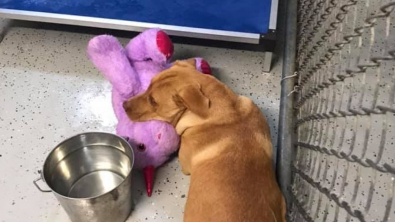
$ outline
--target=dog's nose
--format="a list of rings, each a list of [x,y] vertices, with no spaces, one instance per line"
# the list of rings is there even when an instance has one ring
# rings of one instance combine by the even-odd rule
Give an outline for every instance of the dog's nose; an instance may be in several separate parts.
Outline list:
[[[128,108],[128,106],[127,101],[126,101],[124,102],[123,103],[123,107],[126,112]]]

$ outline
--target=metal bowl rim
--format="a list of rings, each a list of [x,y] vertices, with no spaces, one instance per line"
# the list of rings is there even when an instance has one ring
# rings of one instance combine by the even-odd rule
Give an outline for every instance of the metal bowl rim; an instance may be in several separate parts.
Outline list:
[[[71,200],[89,200],[101,197],[106,195],[112,192],[119,187],[128,180],[131,176],[134,164],[135,157],[134,152],[130,144],[122,137],[112,133],[104,132],[85,132],[87,133],[82,133],[76,134],[65,139],[55,146],[47,156],[43,164],[41,174],[41,178],[50,189],[53,193],[63,198]],[[124,180],[118,185],[105,193],[96,196],[81,198],[75,198],[66,196],[59,193],[52,189],[52,188],[45,179],[44,174],[45,165],[47,161],[53,152],[61,145],[67,141],[75,137],[82,136],[80,135],[85,135],[88,134],[105,134],[117,137],[126,143],[130,149],[132,155],[132,159],[127,155],[126,155],[129,159],[131,162],[131,168]]]

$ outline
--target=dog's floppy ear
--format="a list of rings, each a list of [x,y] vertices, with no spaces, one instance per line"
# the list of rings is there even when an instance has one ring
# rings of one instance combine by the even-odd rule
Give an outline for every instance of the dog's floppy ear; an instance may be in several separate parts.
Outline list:
[[[185,67],[189,67],[187,66],[195,68],[196,66],[196,60],[193,58],[189,58],[191,59],[183,60],[177,60],[176,63],[175,61],[173,65],[176,66]]]
[[[194,68],[196,67],[196,60],[193,58],[191,58],[183,61],[186,63],[187,63]]]
[[[175,97],[174,99],[177,104],[184,106],[184,107],[200,117],[204,118],[207,117],[210,106],[210,101],[203,93],[200,85],[196,83],[197,84],[194,84],[188,85],[182,88]]]

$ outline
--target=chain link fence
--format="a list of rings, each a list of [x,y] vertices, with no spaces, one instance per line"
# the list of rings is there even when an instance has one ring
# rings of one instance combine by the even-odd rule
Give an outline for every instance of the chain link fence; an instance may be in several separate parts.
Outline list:
[[[297,120],[294,126],[298,134],[295,146],[296,156],[292,166],[293,181],[290,189],[292,202],[289,216],[291,221],[318,221],[322,222],[377,221],[395,221],[395,66],[395,0],[298,0],[298,25],[296,66],[298,77],[298,92],[295,103],[297,114]]]

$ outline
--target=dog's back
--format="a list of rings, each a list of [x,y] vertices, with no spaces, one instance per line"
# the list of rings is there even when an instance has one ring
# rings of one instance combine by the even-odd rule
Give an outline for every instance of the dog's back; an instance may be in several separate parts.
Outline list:
[[[276,181],[272,164],[272,147],[268,125],[265,118],[259,109],[250,99],[230,93],[229,95],[216,95],[214,91],[227,93],[228,88],[221,83],[214,83],[210,80],[210,87],[201,82],[203,90],[209,98],[212,105],[210,109],[214,110],[207,119],[205,123],[191,128],[183,133],[181,147],[196,147],[193,149],[199,149],[193,156],[191,163],[193,170],[191,174],[191,186],[185,213],[185,221],[189,222],[208,221],[241,222],[239,221],[254,222],[264,221],[269,222],[285,222],[285,203]],[[209,88],[215,89],[212,93]],[[182,152],[179,157],[182,158]]]
[[[181,144],[179,154],[179,159],[182,170],[185,174],[191,174],[190,188],[184,215],[184,222],[285,222],[285,207],[284,200],[276,182],[272,164],[272,147],[269,129],[265,118],[257,106],[249,99],[236,94],[222,83],[213,77],[202,75],[195,70],[193,65],[186,62],[176,62],[172,68],[163,72],[154,78],[146,92],[128,101],[124,105],[128,115],[133,121],[144,121],[154,119],[166,121],[172,124],[181,136]],[[131,110],[127,107],[140,107]]]

